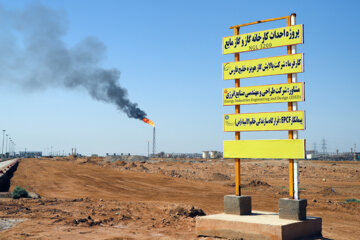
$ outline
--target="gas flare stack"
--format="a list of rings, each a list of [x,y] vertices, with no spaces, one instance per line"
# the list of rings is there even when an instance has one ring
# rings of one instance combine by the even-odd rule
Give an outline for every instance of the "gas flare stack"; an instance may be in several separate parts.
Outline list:
[[[155,126],[154,122],[147,118],[144,118],[143,121],[148,124],[152,126],[153,126],[153,155],[155,155],[156,151],[156,143],[155,130]]]

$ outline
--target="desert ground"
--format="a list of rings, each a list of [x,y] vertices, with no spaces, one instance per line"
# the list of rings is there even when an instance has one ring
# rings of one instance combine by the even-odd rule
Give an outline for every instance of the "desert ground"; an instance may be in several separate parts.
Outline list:
[[[52,158],[22,159],[11,181],[11,190],[18,186],[41,195],[39,199],[24,198],[20,199],[0,198],[0,239],[208,239],[204,237],[197,237],[195,233],[195,219],[197,215],[223,213],[223,195],[234,194],[234,160],[183,160],[155,159],[145,162],[126,162],[120,161],[110,162],[105,158],[94,157],[80,158]],[[323,217],[323,239],[360,239],[360,203],[349,199],[360,199],[360,162],[307,161],[300,161],[300,182],[301,198],[308,199],[307,215]],[[243,160],[241,164],[241,172],[242,194],[252,196],[253,209],[278,212],[278,198],[288,197],[288,162],[284,160]]]

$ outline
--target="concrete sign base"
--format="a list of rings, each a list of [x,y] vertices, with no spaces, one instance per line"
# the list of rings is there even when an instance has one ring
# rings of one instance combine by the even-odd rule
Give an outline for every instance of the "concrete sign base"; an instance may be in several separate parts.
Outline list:
[[[280,219],[277,213],[254,211],[251,215],[244,215],[220,214],[204,216],[196,218],[196,230],[198,236],[219,237],[232,239],[255,240],[265,239],[278,240],[289,240],[317,236],[321,236],[322,228],[322,219],[315,217],[308,217],[305,221],[282,219]]]
[[[224,198],[224,212],[227,214],[243,215],[247,215],[251,214],[252,209],[251,202],[251,196],[243,196],[229,195],[225,195]]]
[[[280,199],[279,200],[279,218],[283,219],[300,220],[305,220],[306,218],[306,214],[307,200],[305,199],[298,199],[300,200],[286,198],[282,198]]]

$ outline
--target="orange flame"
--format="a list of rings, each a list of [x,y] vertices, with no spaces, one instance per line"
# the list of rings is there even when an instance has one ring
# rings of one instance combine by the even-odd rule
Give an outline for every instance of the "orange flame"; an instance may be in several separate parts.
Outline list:
[[[154,122],[147,118],[144,118],[143,121],[148,124],[154,127],[155,127],[155,126]]]

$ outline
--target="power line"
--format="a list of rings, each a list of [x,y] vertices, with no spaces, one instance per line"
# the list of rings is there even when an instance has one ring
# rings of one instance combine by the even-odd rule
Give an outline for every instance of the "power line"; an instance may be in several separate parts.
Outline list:
[[[327,147],[326,140],[324,139],[322,139],[322,148],[321,146],[323,153],[324,154],[325,154],[327,149]]]
[[[316,152],[317,152],[317,143],[315,141],[313,144],[313,151]]]

